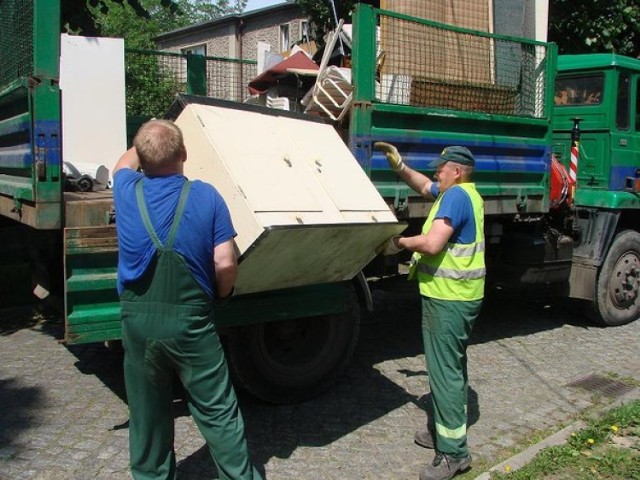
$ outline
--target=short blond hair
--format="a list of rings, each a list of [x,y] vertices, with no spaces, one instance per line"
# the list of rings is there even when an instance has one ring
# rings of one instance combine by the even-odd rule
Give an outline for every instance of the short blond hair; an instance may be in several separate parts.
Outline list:
[[[167,120],[152,120],[143,124],[136,134],[133,141],[133,145],[136,149],[142,169],[146,172],[150,173],[170,167],[181,161],[187,156],[182,133],[178,126],[171,121]]]

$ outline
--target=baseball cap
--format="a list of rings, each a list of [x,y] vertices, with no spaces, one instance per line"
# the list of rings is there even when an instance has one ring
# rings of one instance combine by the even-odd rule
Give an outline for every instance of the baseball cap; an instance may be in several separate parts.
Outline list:
[[[447,162],[453,162],[464,165],[475,166],[475,160],[470,150],[462,146],[450,146],[445,148],[437,159],[431,162],[430,167],[435,168]]]

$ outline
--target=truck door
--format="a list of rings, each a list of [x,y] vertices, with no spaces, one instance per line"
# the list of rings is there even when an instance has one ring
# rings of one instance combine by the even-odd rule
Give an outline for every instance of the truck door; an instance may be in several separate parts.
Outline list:
[[[633,159],[632,161],[635,172],[635,178],[640,177],[640,73],[633,74],[632,87],[632,117],[634,120],[632,135],[632,155]],[[630,186],[627,181],[627,187],[632,187],[632,184]]]
[[[621,70],[618,78],[617,95],[615,109],[615,127],[612,131],[611,138],[611,160],[609,186],[610,191],[618,191],[625,190],[629,177],[636,177],[636,171],[640,165],[640,119],[638,115],[638,84],[640,80],[640,74],[633,74],[627,70]]]

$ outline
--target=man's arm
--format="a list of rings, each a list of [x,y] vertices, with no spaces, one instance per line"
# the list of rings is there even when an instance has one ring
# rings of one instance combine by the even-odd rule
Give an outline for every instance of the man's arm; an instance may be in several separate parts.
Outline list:
[[[441,252],[453,234],[454,230],[448,218],[439,218],[434,220],[427,234],[422,234],[411,237],[400,237],[396,242],[399,247],[404,248],[411,251],[429,255],[435,255]]]
[[[397,173],[405,183],[415,191],[428,200],[435,200],[435,198],[431,192],[431,187],[434,182],[427,176],[405,165],[405,168],[401,171]]]
[[[397,149],[394,145],[384,142],[375,142],[374,147],[384,153],[390,166],[408,186],[425,198],[431,201],[435,199],[431,192],[431,187],[434,182],[427,176],[407,166],[403,161]]]
[[[237,260],[234,248],[234,241],[231,239],[214,247],[213,255],[214,269],[215,274],[216,296],[219,300],[231,295],[237,278]]]
[[[113,170],[113,175],[119,170],[124,168],[128,168],[134,170],[138,170],[140,163],[136,148],[132,147],[123,154],[118,161],[115,166]]]

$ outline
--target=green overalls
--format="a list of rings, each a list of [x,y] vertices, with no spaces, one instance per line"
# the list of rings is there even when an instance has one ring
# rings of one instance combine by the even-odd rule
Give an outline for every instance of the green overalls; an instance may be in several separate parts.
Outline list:
[[[471,199],[475,222],[476,238],[472,244],[448,243],[438,255],[426,255],[414,254],[409,277],[417,276],[422,298],[422,332],[434,414],[436,450],[458,458],[468,456],[467,433],[467,405],[468,395],[467,348],[472,329],[481,309],[485,283],[485,269],[484,204],[473,183],[463,183],[458,186],[465,190]],[[443,197],[439,196],[432,208],[421,232],[425,235],[431,227]]]
[[[123,341],[125,351],[124,372],[130,415],[129,427],[131,471],[134,479],[176,479],[172,382],[173,372],[177,373],[186,390],[189,409],[210,450],[221,479],[261,479],[260,475],[252,466],[249,459],[243,421],[229,377],[223,350],[213,323],[213,310],[211,300],[191,274],[183,257],[172,249],[173,243],[181,220],[191,183],[186,182],[181,193],[173,223],[164,247],[152,226],[146,206],[141,181],[136,186],[137,201],[145,227],[156,248],[156,256],[143,276],[134,283],[126,285],[121,297]]]

